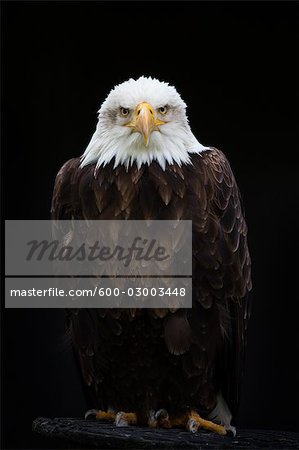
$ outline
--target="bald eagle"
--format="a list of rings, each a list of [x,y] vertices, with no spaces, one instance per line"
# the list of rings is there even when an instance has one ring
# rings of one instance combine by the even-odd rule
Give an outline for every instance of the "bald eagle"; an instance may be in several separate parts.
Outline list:
[[[248,293],[251,289],[251,266],[247,240],[247,230],[239,190],[228,161],[220,150],[201,145],[191,131],[186,114],[186,105],[174,87],[153,78],[141,77],[137,80],[131,79],[115,87],[100,107],[96,130],[82,156],[70,160],[63,165],[56,178],[52,203],[52,219],[125,220],[129,219],[192,220],[192,287],[192,309],[169,310],[165,309],[87,309],[67,310],[67,325],[84,382],[88,387],[91,409],[87,415],[94,414],[98,419],[115,421],[115,425],[146,424],[152,427],[166,427],[183,426],[193,432],[203,427],[224,435],[234,431],[231,421],[239,401],[240,381],[243,365],[246,327],[249,315]]]

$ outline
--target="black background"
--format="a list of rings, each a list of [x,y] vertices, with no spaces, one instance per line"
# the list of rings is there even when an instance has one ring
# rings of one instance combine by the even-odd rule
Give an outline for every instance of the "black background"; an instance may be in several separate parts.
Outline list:
[[[83,152],[96,126],[96,113],[105,97],[114,85],[131,77],[151,75],[174,84],[186,102],[192,130],[202,143],[223,149],[230,161],[243,195],[249,229],[249,240],[253,262],[253,314],[249,329],[247,366],[239,417],[240,426],[247,427],[295,430],[298,424],[298,381],[294,362],[298,359],[294,345],[297,335],[295,256],[296,221],[295,217],[296,169],[295,121],[296,45],[296,4],[275,2],[229,3],[167,3],[36,2],[2,3],[3,154],[2,158],[3,202],[5,219],[48,219],[53,185],[56,173],[64,161]],[[63,337],[64,325],[63,312],[54,310],[5,310],[2,315],[2,353],[3,387],[2,393],[3,447],[26,448],[37,445],[30,429],[35,416],[82,416],[85,407],[80,383],[68,345]]]

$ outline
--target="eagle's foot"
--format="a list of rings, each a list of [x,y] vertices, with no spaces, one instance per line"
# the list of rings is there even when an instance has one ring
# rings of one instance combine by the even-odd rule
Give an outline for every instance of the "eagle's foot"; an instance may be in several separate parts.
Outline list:
[[[186,429],[191,432],[193,433],[197,432],[199,428],[202,428],[216,433],[220,435],[227,435],[228,433],[227,429],[222,425],[219,425],[211,421],[203,419],[198,413],[192,410],[191,409],[191,413],[187,413],[187,418]]]
[[[228,434],[228,430],[224,426],[220,425],[208,420],[203,419],[198,413],[192,410],[183,415],[179,416],[170,417],[165,409],[161,409],[155,412],[153,410],[149,412],[148,426],[152,428],[167,428],[182,427],[193,433],[197,432],[199,428],[205,429],[216,433],[222,435]]]
[[[95,409],[89,409],[85,414],[85,419],[91,418],[95,418],[96,420],[103,421],[114,422],[116,426],[123,427],[121,426],[137,425],[137,415],[134,413],[128,413],[121,411],[117,412],[112,409],[108,409],[108,411],[97,410]]]

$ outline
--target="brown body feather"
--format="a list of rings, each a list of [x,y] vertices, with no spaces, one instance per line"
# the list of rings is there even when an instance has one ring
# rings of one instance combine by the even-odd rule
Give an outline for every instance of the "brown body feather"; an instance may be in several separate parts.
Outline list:
[[[122,166],[113,169],[113,162],[102,168],[94,175],[95,164],[80,168],[79,158],[68,161],[58,173],[53,194],[52,217],[58,219],[190,219],[193,225],[193,308],[172,313],[166,310],[68,310],[68,325],[84,379],[92,394],[92,407],[105,408],[112,407],[118,410],[134,410],[144,415],[148,409],[166,408],[177,411],[188,406],[203,412],[209,412],[215,405],[217,393],[221,390],[231,410],[235,410],[239,396],[239,384],[243,361],[246,323],[248,318],[248,293],[251,288],[250,259],[247,243],[247,230],[237,185],[228,162],[221,151],[210,149],[201,154],[192,155],[192,165],[168,165],[164,172],[155,161],[149,166],[144,165],[139,169],[134,165],[128,171]]]

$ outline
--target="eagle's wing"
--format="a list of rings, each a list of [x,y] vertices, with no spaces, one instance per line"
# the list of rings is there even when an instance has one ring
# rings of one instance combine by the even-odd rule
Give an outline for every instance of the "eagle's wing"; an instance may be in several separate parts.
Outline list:
[[[79,363],[84,381],[83,386],[89,386],[86,393],[90,400],[90,407],[94,407],[95,403],[94,399],[96,395],[99,406],[101,406],[102,393],[98,391],[102,376],[101,372],[104,362],[99,360],[100,355],[97,351],[107,327],[97,311],[93,309],[66,309],[66,316],[67,334],[69,335],[76,353],[77,362]],[[79,190],[80,186],[79,180],[84,184],[84,171],[77,171],[80,163],[79,158],[73,158],[65,163],[59,171],[56,177],[53,193],[51,211],[51,216],[53,220],[82,220],[84,217],[80,200],[80,194]],[[105,310],[101,310],[101,315],[105,316]]]
[[[198,202],[194,205],[193,222],[193,232],[198,231],[198,236],[204,236],[204,240],[199,239],[198,245],[193,245],[193,256],[198,264],[200,283],[198,300],[204,308],[209,308],[212,300],[211,295],[215,299],[218,308],[220,325],[222,332],[222,345],[219,351],[217,369],[222,393],[234,415],[239,399],[240,380],[244,362],[245,334],[250,307],[248,294],[251,289],[251,262],[247,242],[247,229],[239,190],[229,163],[223,153],[216,149],[211,149],[195,160],[197,176],[204,180],[205,188],[198,191]]]
[[[57,174],[54,186],[51,209],[51,216],[53,220],[69,220],[73,218],[78,219],[82,219],[79,201],[77,177],[78,177],[78,169],[80,162],[79,158],[73,158],[65,163],[61,168]]]

